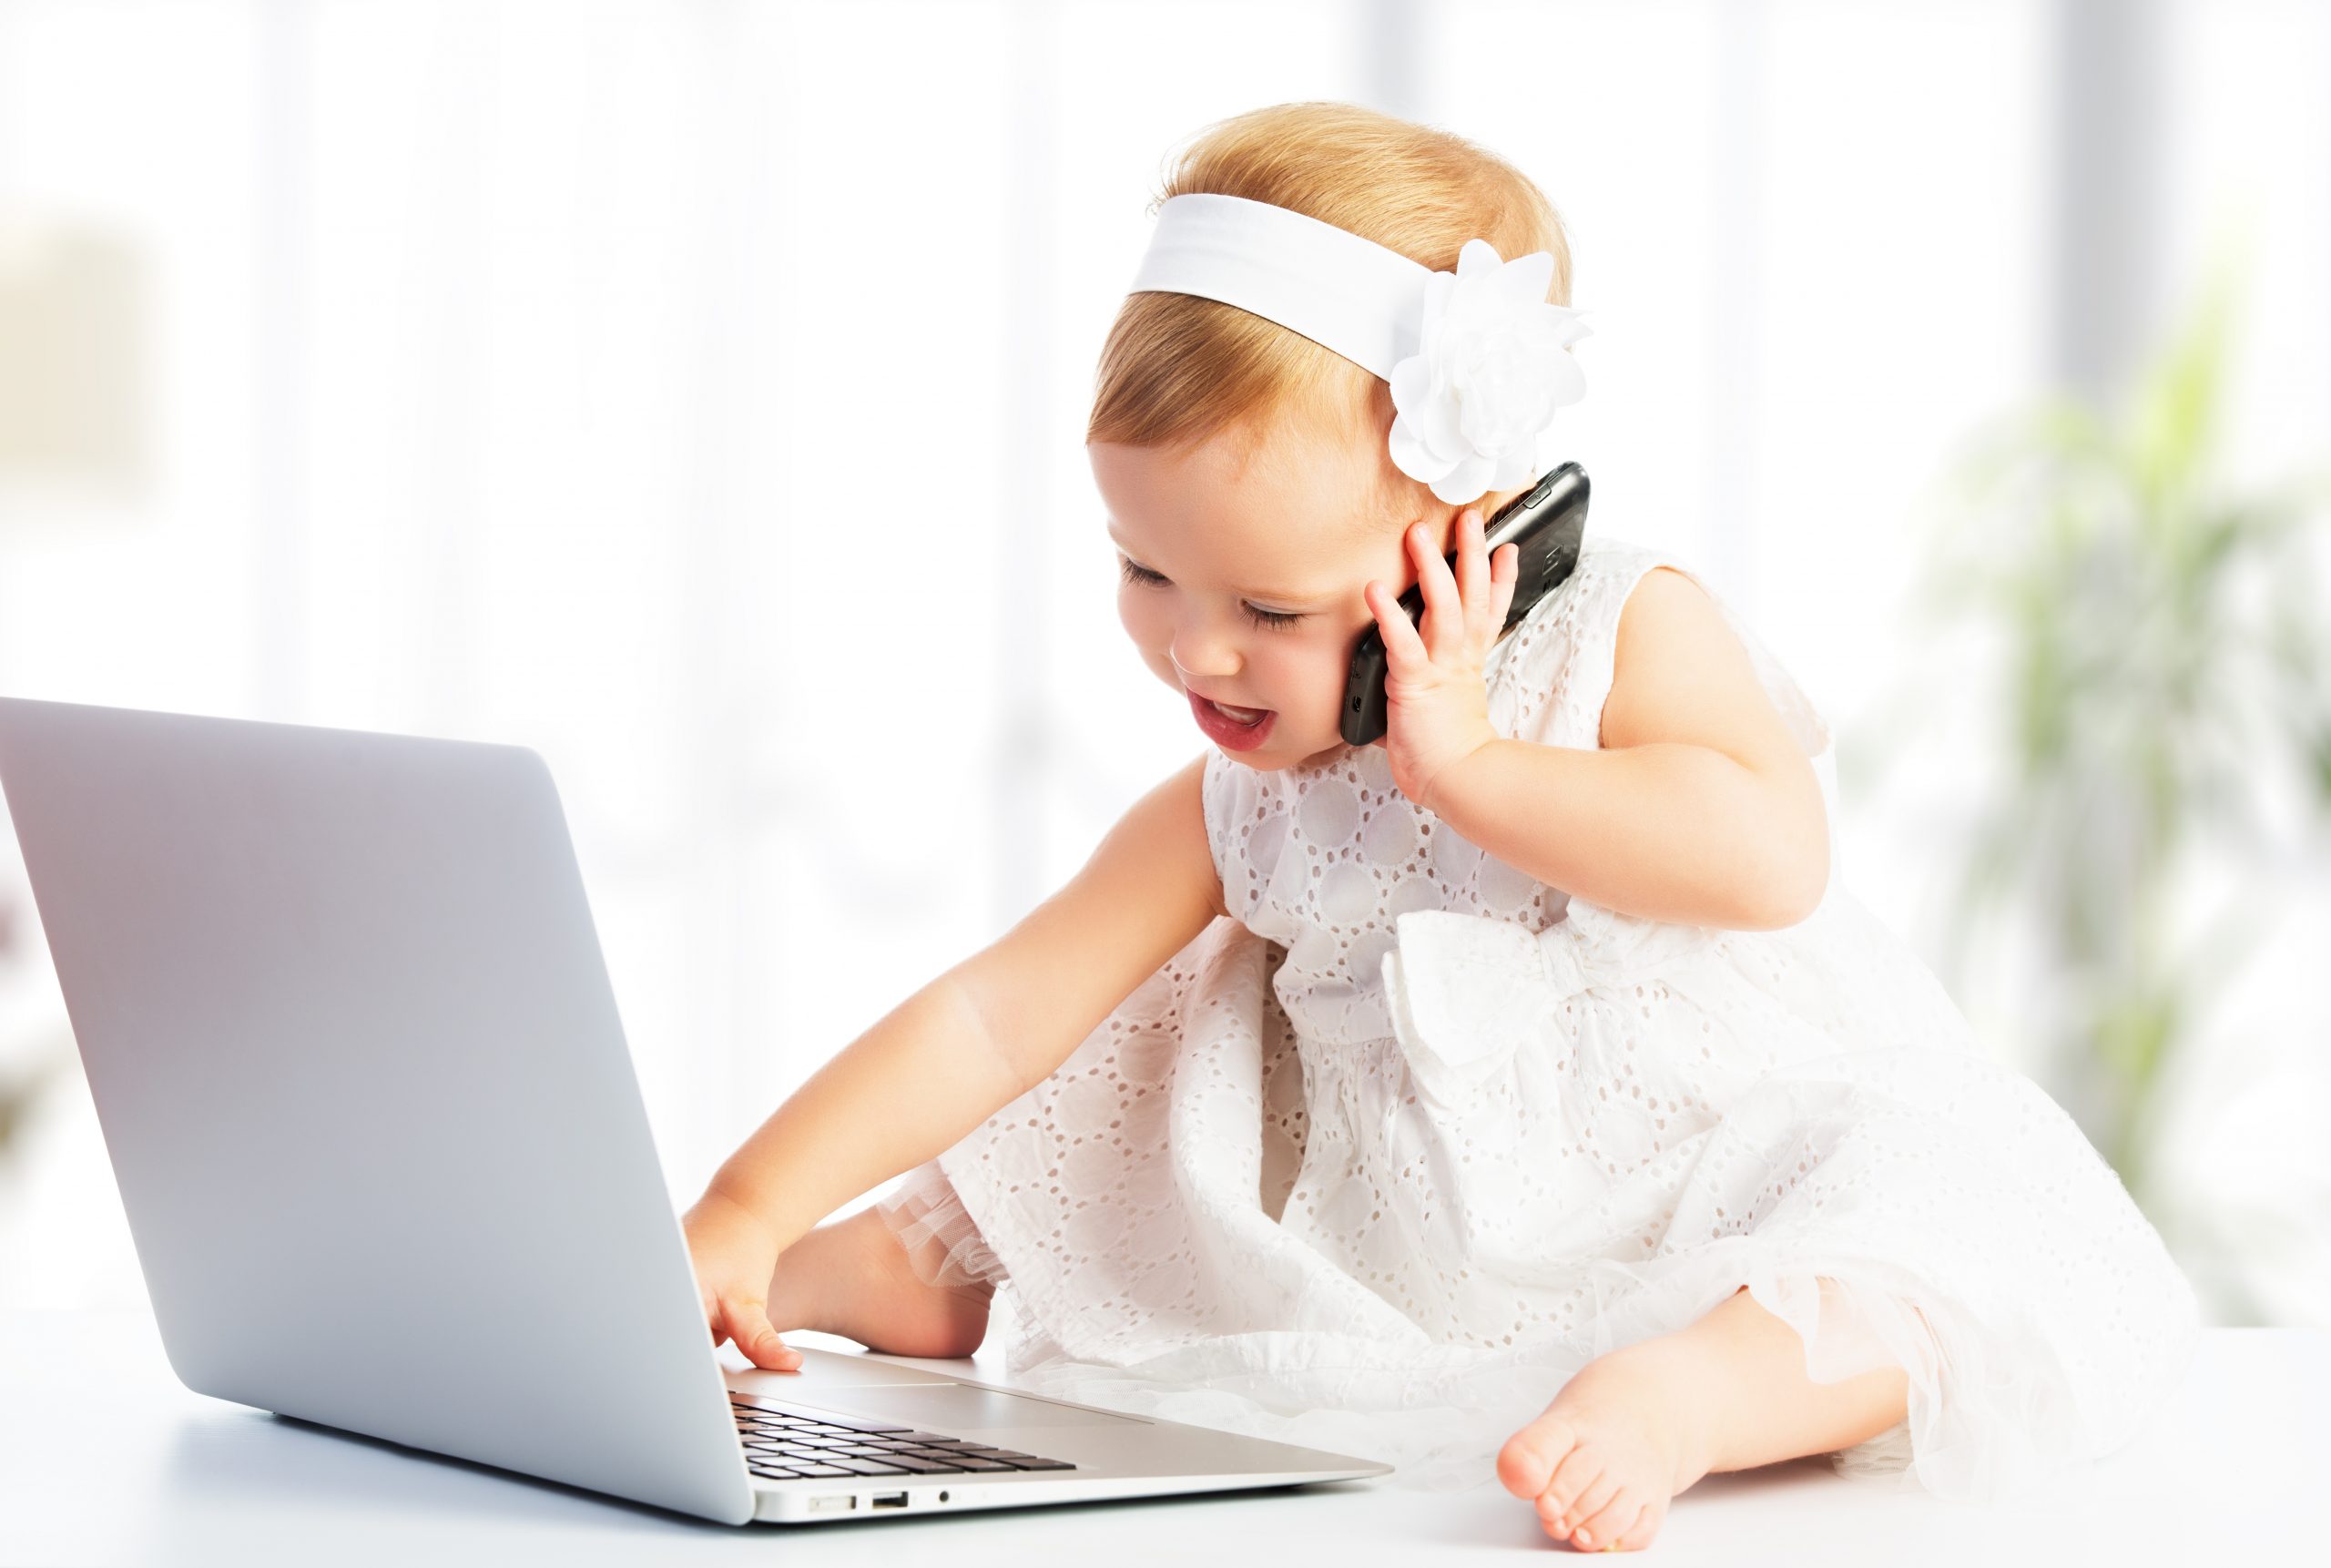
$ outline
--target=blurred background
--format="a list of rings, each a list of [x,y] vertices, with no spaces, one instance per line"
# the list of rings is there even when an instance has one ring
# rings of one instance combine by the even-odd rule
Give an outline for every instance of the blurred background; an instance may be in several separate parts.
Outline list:
[[[0,694],[517,743],[541,749],[556,775],[676,1204],[803,1078],[926,980],[993,939],[1072,874],[1123,808],[1206,744],[1125,642],[1082,435],[1096,352],[1143,248],[1165,159],[1207,122],[1270,102],[1341,98],[1443,127],[1501,152],[1541,183],[1569,225],[1589,397],[1561,417],[1596,491],[1592,527],[1682,553],[1759,629],[1840,735],[1840,876],[1942,974],[1986,1043],[2072,1110],[2193,1274],[2212,1322],[2331,1324],[2330,676],[2319,607],[2331,583],[2331,6],[2292,0],[1639,0],[1535,4],[1151,0],[0,0]],[[0,1307],[137,1307],[146,1298],[14,833],[0,834]]]

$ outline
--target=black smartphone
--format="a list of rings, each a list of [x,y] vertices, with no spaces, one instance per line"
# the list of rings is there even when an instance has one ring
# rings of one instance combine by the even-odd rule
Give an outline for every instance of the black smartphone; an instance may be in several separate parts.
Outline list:
[[[1514,595],[1498,636],[1511,630],[1543,596],[1567,579],[1577,564],[1589,498],[1589,480],[1577,462],[1559,465],[1502,508],[1485,524],[1485,554],[1491,555],[1508,542],[1518,545],[1518,575]],[[1369,745],[1386,733],[1389,711],[1384,686],[1388,665],[1380,627],[1371,623],[1359,637],[1350,663],[1340,723],[1342,739],[1354,746]],[[1398,602],[1414,626],[1424,613],[1420,582],[1401,595]],[[1446,558],[1453,576],[1459,555],[1452,552]]]

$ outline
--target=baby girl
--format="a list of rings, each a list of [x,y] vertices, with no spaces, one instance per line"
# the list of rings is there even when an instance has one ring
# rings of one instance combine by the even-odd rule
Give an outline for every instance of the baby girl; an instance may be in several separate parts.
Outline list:
[[[1833,876],[1827,728],[1761,643],[1683,563],[1624,541],[1625,500],[1603,496],[1573,573],[1514,619],[1515,549],[1487,550],[1484,524],[1547,470],[1553,412],[1581,395],[1567,247],[1555,209],[1510,164],[1454,136],[1342,104],[1296,103],[1235,117],[1196,137],[1170,177],[1149,250],[1103,350],[1087,440],[1131,643],[1210,745],[1132,806],[1073,880],[992,943],[920,989],[817,1072],[720,1169],[685,1222],[709,1329],[764,1369],[798,1367],[780,1329],[834,1331],[892,1354],[962,1357],[981,1344],[996,1289],[1015,1291],[1014,1382],[1040,1392],[1393,1461],[1410,1481],[1501,1484],[1578,1548],[1638,1550],[1700,1477],[1807,1455],[1963,1500],[2002,1496],[2127,1441],[2181,1372],[2196,1331],[2192,1291],[2108,1166],[2035,1084],[1990,1061],[1934,977]],[[1346,677],[1369,630],[1384,644],[1386,733],[1366,745],[1344,738]],[[900,1191],[837,1222],[824,1217],[903,1172]]]

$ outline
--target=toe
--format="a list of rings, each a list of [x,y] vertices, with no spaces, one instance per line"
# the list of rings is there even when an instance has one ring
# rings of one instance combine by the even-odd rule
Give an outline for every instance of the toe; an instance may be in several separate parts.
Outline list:
[[[1611,1547],[1631,1529],[1642,1512],[1643,1499],[1631,1488],[1622,1488],[1605,1504],[1579,1525],[1573,1538],[1580,1547],[1591,1550],[1603,1550]]]
[[[1583,1516],[1578,1506],[1605,1471],[1604,1454],[1601,1446],[1591,1440],[1578,1443],[1555,1467],[1545,1492],[1558,1514],[1567,1515],[1568,1524],[1574,1526]]]
[[[1557,1511],[1559,1527],[1566,1533],[1593,1517],[1606,1506],[1620,1490],[1620,1478],[1613,1472],[1604,1471],[1581,1487],[1566,1504],[1559,1505]]]
[[[1536,1499],[1547,1490],[1557,1464],[1573,1450],[1576,1435],[1565,1421],[1540,1419],[1515,1433],[1501,1450],[1496,1468],[1501,1484],[1519,1498]]]
[[[1667,1503],[1654,1501],[1644,1507],[1634,1524],[1617,1537],[1615,1549],[1623,1551],[1637,1551],[1648,1547],[1656,1536],[1666,1512]]]
[[[1547,1534],[1558,1540],[1567,1540],[1569,1533],[1567,1522],[1560,1520],[1550,1497],[1542,1496],[1536,1502],[1536,1510],[1542,1528]]]

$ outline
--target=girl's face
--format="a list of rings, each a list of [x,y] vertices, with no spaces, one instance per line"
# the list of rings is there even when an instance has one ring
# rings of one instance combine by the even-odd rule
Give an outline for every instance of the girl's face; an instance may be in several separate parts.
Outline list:
[[[1417,485],[1418,506],[1389,504],[1382,442],[1344,444],[1283,430],[1257,447],[1243,473],[1223,439],[1176,451],[1096,442],[1086,444],[1120,563],[1120,618],[1151,671],[1186,700],[1193,725],[1236,759],[1265,772],[1323,759],[1340,748],[1340,709],[1352,651],[1374,619],[1363,594],[1369,580],[1383,581],[1397,596],[1418,580],[1403,541],[1406,525],[1425,521],[1446,555],[1460,508],[1442,505]],[[1268,713],[1257,726],[1240,731],[1194,697]],[[1493,514],[1499,497],[1483,497],[1483,515]]]

